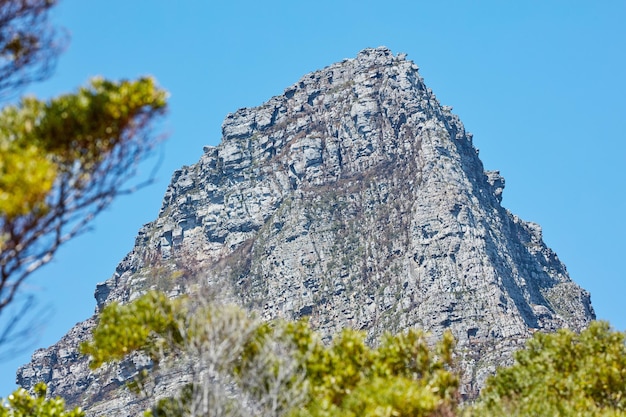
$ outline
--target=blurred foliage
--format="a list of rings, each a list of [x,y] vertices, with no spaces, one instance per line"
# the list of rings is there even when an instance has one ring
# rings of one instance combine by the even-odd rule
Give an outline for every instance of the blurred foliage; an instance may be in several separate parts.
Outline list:
[[[118,196],[134,189],[125,187],[126,181],[133,176],[139,163],[147,157],[157,141],[152,133],[154,122],[166,112],[167,95],[150,76],[132,80],[111,81],[95,78],[74,93],[43,100],[28,96],[17,100],[23,88],[33,82],[43,80],[51,74],[59,55],[66,45],[66,35],[49,23],[49,14],[57,0],[0,0],[0,103],[11,103],[0,108],[0,312],[16,300],[18,291],[28,276],[51,260],[60,246],[86,229],[90,222]],[[9,326],[2,331],[5,340],[25,335],[18,308],[6,322]]]
[[[168,397],[158,400],[154,407],[144,412],[144,417],[180,417],[192,415],[190,405],[192,401],[194,393],[194,388],[192,384],[186,384],[180,391],[179,397],[175,398]]]
[[[5,106],[0,112],[0,311],[12,302],[22,282],[34,271],[51,260],[55,253],[62,244],[85,230],[90,221],[117,196],[129,191],[124,185],[138,164],[155,144],[150,132],[153,122],[165,112],[167,93],[158,87],[152,78],[146,77],[131,81],[125,80],[117,82],[96,78],[75,93],[63,95],[44,101],[31,97],[25,97],[16,105]]]
[[[66,44],[66,40],[61,31],[48,23],[48,15],[51,9],[57,4],[57,0],[2,0],[0,4],[0,100],[14,96],[20,88],[32,82],[47,78],[54,67],[58,56]]]
[[[231,356],[215,356],[221,370],[232,376],[231,382],[241,388],[242,398],[254,399],[255,404],[265,404],[270,398],[275,404],[271,412],[260,412],[258,407],[247,414],[238,411],[232,396],[217,415],[278,415],[295,417],[352,416],[390,417],[399,416],[626,416],[626,347],[624,334],[612,330],[607,322],[595,322],[579,334],[564,329],[552,334],[537,332],[524,349],[516,353],[513,367],[499,369],[496,375],[490,378],[477,401],[462,407],[457,404],[459,377],[452,371],[454,343],[451,333],[446,332],[440,341],[432,345],[424,332],[414,329],[395,335],[385,334],[374,349],[366,344],[364,333],[352,330],[342,330],[329,345],[303,321],[257,321],[236,307],[212,306],[194,306],[189,298],[169,299],[157,292],[152,292],[124,306],[112,303],[102,311],[93,341],[83,345],[83,351],[91,355],[94,365],[121,358],[138,349],[159,361],[180,349],[190,351],[199,360],[207,348],[192,350],[204,341],[223,347]],[[207,390],[206,381],[195,380],[183,387],[179,396],[163,399],[145,415],[162,416],[198,415],[194,405],[198,396]]]
[[[72,410],[66,410],[64,400],[59,397],[49,399],[45,399],[47,390],[45,384],[41,383],[35,386],[34,391],[34,395],[30,395],[27,391],[21,388],[17,390],[6,399],[0,401],[0,417],[82,417],[85,415],[79,407]]]
[[[90,366],[94,369],[99,367],[105,362],[119,361],[131,353],[137,351],[147,352],[153,361],[158,361],[163,349],[169,347],[164,345],[164,340],[181,341],[181,336],[178,325],[188,313],[183,299],[170,300],[161,292],[150,292],[128,304],[122,305],[116,302],[110,304],[100,313],[98,326],[93,332],[93,340],[81,344],[80,349],[81,353],[91,356]]]
[[[468,416],[626,416],[626,352],[625,335],[611,329],[608,323],[599,321],[592,324],[579,334],[563,329],[551,334],[537,333],[527,344],[526,348],[515,354],[516,363],[511,367],[498,370],[497,374],[489,379],[477,404],[467,410]]]
[[[69,185],[78,189],[87,186],[95,166],[108,156],[111,151],[129,141],[129,133],[163,110],[166,104],[166,94],[156,86],[153,78],[142,78],[136,81],[112,82],[97,78],[74,94],[63,95],[44,102],[31,97],[23,98],[18,106],[8,106],[0,111],[0,216],[9,219],[33,213],[45,214],[60,190],[53,188],[59,176],[78,171],[80,172]]]
[[[450,333],[446,333],[441,341],[431,349],[423,332],[414,329],[402,334],[383,336],[378,349],[366,346],[364,333],[345,329],[328,346],[323,344],[320,337],[303,322],[276,321],[264,323],[252,319],[237,307],[192,307],[187,298],[170,300],[159,293],[151,292],[126,305],[112,304],[103,309],[92,341],[83,344],[81,350],[92,357],[92,366],[96,367],[107,361],[116,361],[135,351],[141,351],[157,362],[181,348],[192,349],[205,341],[226,346],[234,360],[225,360],[221,370],[229,373],[245,394],[261,405],[273,402],[272,415],[311,416],[404,416],[449,415],[456,409],[458,379],[451,371],[454,341]],[[203,391],[196,381],[184,387],[177,399],[162,399],[151,411],[152,415],[192,415],[194,395]],[[295,402],[285,397],[285,393],[298,398]],[[217,326],[221,328],[219,337],[214,337]],[[237,337],[239,331],[245,337]]]
[[[20,145],[6,140],[6,136],[2,135],[0,139],[0,215],[13,219],[17,216],[31,212],[42,212],[46,210],[45,200],[53,185],[56,174],[56,167],[41,151],[38,147],[31,144]],[[4,247],[0,241],[0,250]]]
[[[454,341],[451,333],[446,332],[441,340],[432,348],[427,342],[425,332],[412,329],[404,333],[384,336],[377,348],[371,348],[365,344],[365,333],[345,329],[335,338],[330,346],[321,345],[307,351],[306,360],[307,379],[310,385],[310,394],[307,404],[293,412],[293,416],[422,416],[451,414],[456,408],[458,377],[451,372]]]

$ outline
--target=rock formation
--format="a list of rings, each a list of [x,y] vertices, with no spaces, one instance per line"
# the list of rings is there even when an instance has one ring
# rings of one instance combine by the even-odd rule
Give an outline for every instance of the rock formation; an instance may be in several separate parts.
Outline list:
[[[237,110],[224,120],[222,141],[217,147],[206,147],[198,164],[175,171],[157,219],[140,229],[135,246],[109,280],[96,288],[97,309],[114,300],[126,302],[149,288],[161,288],[175,294],[186,291],[194,281],[213,286],[217,299],[237,302],[268,319],[310,316],[311,324],[328,337],[345,326],[366,330],[371,337],[416,326],[430,331],[435,336],[450,328],[458,340],[464,395],[472,397],[495,367],[510,362],[511,354],[535,331],[550,331],[563,327],[579,330],[595,317],[588,294],[571,281],[563,264],[543,242],[540,225],[521,220],[500,205],[505,181],[497,171],[485,171],[469,134],[449,107],[442,106],[424,83],[414,62],[380,47],[307,75],[260,107]],[[18,382],[28,389],[41,380],[48,383],[51,392],[87,409],[91,415],[121,415],[132,399],[118,389],[134,370],[133,362],[94,373],[76,351],[77,344],[89,336],[95,317],[77,325],[57,345],[35,352],[32,362],[18,370]]]

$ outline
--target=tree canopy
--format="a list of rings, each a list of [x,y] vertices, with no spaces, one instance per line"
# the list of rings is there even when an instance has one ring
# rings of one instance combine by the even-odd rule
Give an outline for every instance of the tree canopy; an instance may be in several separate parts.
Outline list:
[[[57,0],[0,0],[0,102],[6,103],[0,110],[0,314],[6,313],[6,307],[13,304],[23,281],[33,272],[51,260],[59,247],[65,242],[85,230],[90,221],[116,197],[130,190],[124,188],[125,181],[134,174],[137,164],[146,157],[157,141],[152,129],[157,119],[165,113],[168,96],[151,77],[116,81],[95,78],[75,92],[43,101],[33,97],[23,97],[16,103],[11,103],[29,83],[45,79],[50,75],[66,43],[64,33],[48,23],[49,12],[56,4]],[[79,409],[67,410],[61,398],[46,398],[46,386],[39,383],[31,394],[20,388],[0,404],[0,417],[80,417],[85,414]],[[17,312],[3,321],[4,327],[0,332],[0,346],[10,352],[4,344],[19,345],[30,333],[29,324],[24,325],[24,316],[32,307],[31,297],[27,300]]]
[[[77,407],[71,410],[66,410],[65,401],[59,397],[48,399],[46,397],[46,385],[41,383],[34,388],[34,395],[32,395],[22,388],[17,390],[7,398],[7,401],[0,405],[0,417],[83,417],[84,413],[81,409]]]
[[[624,333],[612,330],[607,322],[593,322],[587,329],[578,334],[566,329],[550,334],[537,332],[524,349],[515,354],[515,365],[498,370],[497,374],[489,379],[472,414],[478,416],[506,415],[517,416],[609,416],[626,415],[626,346]]]
[[[118,361],[139,351],[152,359],[153,369],[141,371],[132,386],[143,388],[148,399],[151,395],[144,388],[152,386],[159,369],[170,366],[183,366],[192,379],[182,390],[179,396],[159,401],[149,413],[156,416],[216,415],[313,416],[396,416],[442,415],[455,409],[458,379],[451,370],[452,362],[453,338],[448,332],[433,348],[428,345],[426,336],[422,331],[411,330],[404,334],[383,336],[377,349],[369,347],[362,332],[347,330],[337,334],[330,345],[323,344],[319,335],[304,322],[262,322],[237,307],[203,304],[197,305],[191,298],[168,299],[161,293],[151,292],[126,305],[112,303],[103,309],[92,341],[82,344],[81,351],[91,356],[93,368],[100,366],[105,362]]]
[[[149,403],[160,369],[176,366],[186,366],[187,374],[193,376],[177,396],[162,399],[151,407],[147,415],[158,416],[219,415],[254,415],[304,417],[349,416],[551,416],[626,416],[626,347],[625,334],[612,330],[607,322],[595,322],[579,334],[564,329],[550,334],[538,332],[528,341],[526,348],[516,353],[514,366],[498,369],[473,404],[459,405],[457,400],[460,375],[455,372],[452,336],[447,332],[438,343],[427,343],[426,333],[412,329],[396,335],[386,334],[372,347],[366,344],[363,332],[345,330],[336,335],[330,344],[322,344],[320,335],[309,328],[306,322],[260,321],[236,308],[201,303],[200,307],[189,297],[170,300],[161,293],[151,292],[126,305],[114,303],[103,309],[92,341],[83,344],[82,352],[91,356],[94,368],[142,351],[156,366],[139,372],[133,386],[142,386]]]
[[[65,33],[49,23],[49,14],[57,0],[7,0],[0,2],[0,102],[6,103],[0,110],[0,314],[6,313],[6,307],[14,303],[24,280],[36,270],[50,261],[62,244],[85,230],[94,217],[111,203],[114,198],[132,190],[123,186],[159,140],[152,129],[167,108],[167,93],[149,76],[133,80],[114,81],[96,77],[74,92],[43,100],[28,96],[17,99],[22,89],[30,83],[48,78],[67,41]],[[3,314],[3,323],[8,323],[0,333],[0,344],[23,339],[28,330],[24,323],[24,313],[33,307],[27,298],[22,307],[8,319]]]
[[[124,192],[123,184],[154,143],[150,138],[150,123],[165,110],[167,93],[157,87],[154,79],[147,77],[136,80],[115,82],[96,78],[73,94],[68,94],[45,101],[30,97],[23,98],[18,105],[7,106],[0,111],[0,310],[12,301],[21,282],[32,272],[50,260],[60,245],[83,230],[88,223],[119,194]]]

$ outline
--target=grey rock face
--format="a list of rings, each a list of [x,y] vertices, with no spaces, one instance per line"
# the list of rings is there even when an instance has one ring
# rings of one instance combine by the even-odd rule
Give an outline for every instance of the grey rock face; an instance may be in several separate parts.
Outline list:
[[[544,245],[539,225],[523,221],[500,206],[505,181],[496,170],[485,172],[471,138],[449,107],[441,106],[418,74],[418,68],[402,55],[394,56],[387,48],[365,49],[358,56],[310,74],[263,105],[229,114],[222,125],[223,139],[218,147],[206,147],[198,164],[175,171],[158,218],[140,230],[133,251],[121,262],[112,278],[96,287],[97,309],[114,300],[127,302],[149,288],[162,288],[174,295],[188,290],[198,280],[213,287],[216,298],[239,303],[269,319],[307,317],[327,337],[347,326],[365,330],[372,340],[383,332],[421,326],[437,337],[447,328],[456,335],[466,397],[475,396],[487,376],[498,366],[511,362],[511,354],[535,331],[550,331],[563,327],[581,330],[594,316],[588,293],[573,283],[555,253]],[[76,348],[94,324],[94,317],[78,325],[56,345],[36,352],[31,363],[18,370],[18,382],[28,389],[41,379],[49,383],[50,391],[88,409],[91,415],[117,415],[134,400],[127,394],[120,394],[118,388],[138,364],[129,363],[97,373],[88,371],[86,359],[78,356]],[[177,385],[174,379],[164,383],[163,393]],[[102,402],[117,392],[115,402]]]

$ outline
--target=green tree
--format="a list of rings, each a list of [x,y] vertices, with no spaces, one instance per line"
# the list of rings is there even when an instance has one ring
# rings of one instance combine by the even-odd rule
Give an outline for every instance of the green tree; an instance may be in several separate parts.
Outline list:
[[[150,122],[165,110],[166,94],[157,87],[152,77],[134,81],[112,82],[96,78],[75,93],[43,101],[30,97],[22,99],[18,105],[6,106],[0,113],[0,311],[11,302],[23,280],[35,270],[50,260],[60,245],[85,229],[90,220],[123,191],[123,185],[139,161],[151,147],[149,131]]]
[[[81,351],[91,356],[93,368],[108,362],[121,360],[139,351],[151,358],[153,366],[140,372],[131,386],[142,391],[148,400],[162,369],[174,367],[185,370],[184,374],[193,376],[177,396],[160,400],[148,414],[155,416],[218,415],[225,416],[261,415],[266,416],[409,416],[452,415],[456,408],[458,378],[451,371],[454,340],[448,332],[434,348],[429,347],[424,332],[412,330],[402,334],[384,336],[376,349],[367,346],[363,332],[346,330],[337,335],[330,345],[323,344],[319,335],[304,322],[262,321],[245,314],[240,308],[199,303],[188,297],[170,300],[160,293],[151,292],[126,305],[113,303],[103,309],[91,341],[81,345]]]
[[[6,401],[0,399],[0,417],[84,417],[84,412],[78,407],[71,410],[66,410],[64,400],[58,397],[50,399],[46,399],[46,388],[44,384],[38,384],[34,389],[35,393],[33,396],[23,389],[19,389],[9,396]]]
[[[503,415],[520,416],[608,416],[626,415],[626,347],[624,334],[612,330],[607,322],[593,322],[587,329],[578,334],[564,329],[552,334],[536,333],[528,343],[526,348],[516,353],[515,358],[516,362],[513,366],[499,370],[496,375],[488,380],[477,404],[468,410],[468,415],[487,416]]]
[[[7,307],[14,305],[21,285],[27,277],[50,260],[63,243],[85,230],[90,221],[117,196],[130,191],[122,187],[156,142],[151,126],[166,109],[166,94],[149,76],[136,80],[109,81],[97,78],[75,92],[44,101],[31,97],[25,97],[0,109],[0,311],[4,326],[0,333],[0,343],[5,355],[21,347],[31,334],[33,322],[25,323],[25,316],[33,309],[32,297],[27,297],[25,303],[7,318]],[[57,0],[0,0],[0,101],[6,102],[17,97],[24,86],[49,77],[66,40],[62,33],[48,23],[48,13],[56,4]],[[79,417],[84,414],[78,409],[67,411],[61,398],[46,399],[46,385],[37,385],[33,396],[20,388],[0,404],[0,417]]]
[[[318,345],[316,349],[307,348],[306,363],[307,378],[310,388],[306,405],[294,411],[293,416],[366,416],[371,417],[451,415],[456,408],[458,377],[451,371],[454,340],[451,333],[445,333],[442,339],[433,347],[427,343],[426,333],[412,329],[404,333],[384,335],[376,349],[366,345],[364,333],[346,329],[337,335],[330,346]]]
[[[127,304],[110,303],[102,311],[91,341],[81,344],[81,352],[91,356],[91,367],[96,368],[110,362],[118,362],[131,355],[139,353],[150,359],[151,366],[139,372],[129,387],[150,405],[156,383],[162,374],[174,369],[182,370],[189,379],[178,396],[160,400],[149,412],[155,416],[218,415],[223,416],[246,415],[281,415],[295,404],[300,396],[300,385],[295,384],[298,366],[295,359],[294,348],[285,337],[278,337],[280,331],[232,306],[207,304],[202,297],[194,298],[186,296],[171,300],[159,292],[150,292]],[[247,400],[241,402],[235,401],[232,396]]]
[[[110,204],[114,198],[132,190],[123,186],[135,172],[138,163],[146,157],[157,141],[153,131],[154,124],[165,112],[167,95],[150,76],[134,80],[111,81],[96,77],[75,92],[46,100],[24,97],[0,109],[0,313],[6,326],[0,333],[0,345],[12,344],[25,339],[31,325],[24,326],[24,315],[33,308],[29,299],[8,318],[6,308],[14,303],[24,281],[36,270],[50,261],[60,246],[86,229],[93,218]],[[49,76],[66,39],[48,23],[48,13],[57,0],[7,0],[0,2],[0,100],[13,99],[25,85]]]

